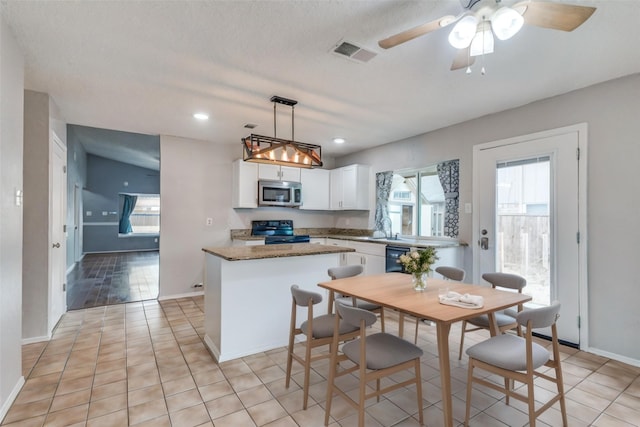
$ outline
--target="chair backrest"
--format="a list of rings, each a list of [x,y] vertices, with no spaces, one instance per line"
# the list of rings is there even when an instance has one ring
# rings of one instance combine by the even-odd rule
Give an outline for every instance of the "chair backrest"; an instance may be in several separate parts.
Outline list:
[[[445,278],[450,280],[459,281],[464,280],[466,274],[464,270],[455,267],[447,266],[439,266],[434,270],[439,274],[440,274]]]
[[[348,306],[338,302],[336,304],[336,310],[339,315],[345,323],[353,326],[360,327],[360,323],[363,319],[366,327],[373,325],[377,320],[376,314],[366,310],[351,306]]]
[[[482,278],[488,282],[492,284],[493,287],[500,287],[512,289],[516,290],[520,292],[527,285],[526,279],[518,275],[505,273],[486,273],[482,274]]]
[[[354,265],[349,265],[330,268],[328,270],[328,274],[331,278],[333,280],[351,277],[361,274],[363,271],[363,266],[359,264]]]
[[[298,306],[307,307],[309,304],[310,299],[313,305],[322,302],[322,295],[318,293],[313,292],[300,289],[298,285],[291,285],[291,292],[293,299]]]
[[[559,313],[561,306],[560,301],[555,301],[550,305],[545,307],[526,309],[518,313],[516,317],[517,322],[521,325],[526,326],[529,321],[531,321],[531,328],[533,329],[549,327],[553,325],[559,317]]]

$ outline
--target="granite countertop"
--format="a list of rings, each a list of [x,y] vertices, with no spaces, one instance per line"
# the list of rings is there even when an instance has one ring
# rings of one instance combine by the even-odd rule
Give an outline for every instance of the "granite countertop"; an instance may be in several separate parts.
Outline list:
[[[294,244],[282,244],[249,246],[215,247],[203,248],[202,250],[207,253],[224,259],[230,261],[235,261],[274,258],[302,256],[339,253],[350,252],[354,252],[355,249],[337,246],[305,243],[296,243]]]
[[[425,247],[429,246],[436,247],[450,247],[469,246],[466,242],[457,239],[445,237],[433,237],[417,238],[413,237],[385,238],[377,238],[372,237],[372,231],[359,229],[337,229],[333,228],[321,229],[311,229],[295,228],[295,234],[307,234],[313,238],[328,238],[351,241],[411,247]],[[259,240],[264,240],[264,236],[251,236],[251,230],[231,230],[231,236],[232,240],[246,241]]]

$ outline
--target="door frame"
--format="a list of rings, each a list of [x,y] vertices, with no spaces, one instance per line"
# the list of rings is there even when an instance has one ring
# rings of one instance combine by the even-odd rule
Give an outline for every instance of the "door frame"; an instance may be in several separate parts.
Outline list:
[[[573,125],[484,143],[473,145],[473,181],[472,186],[477,186],[479,181],[479,152],[483,150],[521,143],[570,133],[577,133],[580,161],[578,165],[578,227],[580,242],[578,246],[578,260],[579,326],[579,348],[589,348],[588,335],[588,263],[587,193],[587,144],[588,126],[586,122]],[[479,275],[480,255],[478,248],[480,237],[480,218],[478,209],[474,209],[472,215],[472,237],[473,277],[474,283],[480,283]],[[472,200],[474,206],[480,206],[480,195],[476,188],[472,188]]]

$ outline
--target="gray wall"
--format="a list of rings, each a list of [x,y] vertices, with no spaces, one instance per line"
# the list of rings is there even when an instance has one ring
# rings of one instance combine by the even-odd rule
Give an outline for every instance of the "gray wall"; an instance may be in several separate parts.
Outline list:
[[[579,90],[573,92],[414,137],[354,155],[339,159],[339,164],[348,164],[356,161],[372,165],[374,171],[420,166],[454,158],[460,158],[460,205],[472,202],[472,153],[473,145],[584,122],[588,123],[588,164],[587,168],[588,202],[588,255],[589,345],[592,351],[625,359],[640,366],[640,341],[637,337],[637,331],[640,327],[640,313],[636,308],[636,301],[640,300],[640,276],[634,268],[640,234],[637,219],[640,212],[639,170],[640,146],[638,139],[640,132],[640,75],[636,74]],[[472,217],[461,212],[460,220],[461,239],[472,243]],[[467,268],[471,268],[471,251],[476,247],[471,244],[465,257]],[[374,219],[371,211],[370,223]]]
[[[3,16],[0,16],[0,193],[0,385],[0,418],[3,418],[23,383],[21,356],[22,292],[22,257],[23,209],[15,204],[15,191],[23,189],[23,117],[24,60],[16,42]]]
[[[131,193],[160,194],[160,179],[158,171],[143,168],[88,154],[86,169],[87,173],[86,188],[83,192],[83,249],[85,253],[142,250],[154,250],[159,249],[158,236],[138,236],[118,237],[119,203],[119,193],[124,192]],[[91,211],[92,215],[87,217],[87,211]],[[107,215],[102,214],[107,211]]]

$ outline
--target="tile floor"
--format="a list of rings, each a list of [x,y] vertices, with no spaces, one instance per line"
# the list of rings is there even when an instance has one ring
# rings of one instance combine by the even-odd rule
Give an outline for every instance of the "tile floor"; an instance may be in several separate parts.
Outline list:
[[[203,296],[158,302],[154,300],[71,311],[63,317],[49,342],[31,344],[23,346],[23,371],[26,383],[3,421],[2,426],[187,426],[323,426],[327,361],[317,362],[312,372],[309,408],[302,411],[301,368],[294,363],[293,383],[288,390],[284,386],[286,350],[282,348],[219,364],[214,361],[203,344]],[[640,369],[565,347],[562,354],[569,422],[570,426],[640,426]],[[442,426],[438,365],[434,328],[421,324],[419,344],[425,351],[422,361],[425,419],[427,426]],[[400,389],[382,398],[378,404],[374,399],[368,402],[366,426],[417,426],[414,390]],[[506,407],[503,399],[491,390],[474,390],[472,426],[527,426],[527,419],[523,405],[518,402]],[[456,344],[459,339],[459,326],[454,326],[451,333],[454,416],[456,425],[461,425],[465,405],[466,357],[457,362]],[[335,396],[330,426],[353,426],[358,423],[355,411]],[[559,426],[560,415],[556,405],[541,416],[539,426]],[[465,340],[469,345],[486,338],[486,332],[473,332]],[[398,329],[392,313],[387,315],[389,332]],[[539,384],[536,391],[544,396],[546,384]]]
[[[159,251],[140,251],[138,252],[130,252],[95,254],[86,254],[83,258],[67,276],[67,307],[71,310],[152,299],[157,298],[159,290]]]

